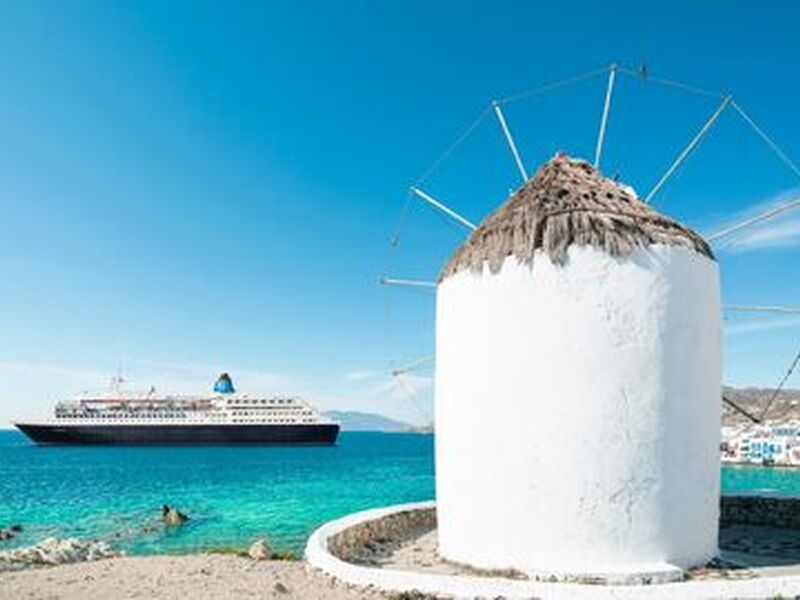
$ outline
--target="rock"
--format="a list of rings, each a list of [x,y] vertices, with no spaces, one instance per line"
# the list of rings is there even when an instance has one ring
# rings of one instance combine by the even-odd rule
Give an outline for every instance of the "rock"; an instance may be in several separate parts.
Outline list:
[[[272,550],[268,542],[264,539],[259,539],[251,545],[248,551],[248,556],[255,560],[270,560],[272,556]]]
[[[0,552],[0,572],[21,569],[33,566],[67,564],[120,556],[120,553],[114,550],[106,543],[97,541],[86,541],[75,539],[66,539],[48,538],[33,546]]]
[[[165,504],[162,507],[162,521],[169,526],[176,526],[184,524],[190,518],[188,516],[181,512],[176,508]]]
[[[0,541],[15,538],[16,534],[22,531],[22,526],[18,524],[13,524],[5,528],[0,529]]]
[[[280,582],[276,582],[274,585],[274,589],[277,593],[284,594],[289,593],[289,590],[285,585]]]

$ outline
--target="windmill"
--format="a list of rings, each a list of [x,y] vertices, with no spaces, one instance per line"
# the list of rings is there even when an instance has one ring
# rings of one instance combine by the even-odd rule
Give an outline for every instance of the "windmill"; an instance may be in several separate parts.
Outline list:
[[[667,183],[687,162],[715,126],[723,114],[733,112],[765,145],[792,174],[800,180],[800,168],[747,112],[733,94],[703,88],[679,81],[652,75],[644,65],[635,70],[614,62],[606,67],[579,74],[490,102],[409,189],[400,225],[390,240],[390,248],[396,249],[402,236],[405,217],[411,202],[418,202],[429,207],[468,233],[476,229],[476,224],[426,188],[425,184],[475,132],[478,127],[488,119],[494,118],[501,133],[514,167],[518,171],[523,183],[528,180],[529,174],[513,133],[513,129],[505,110],[510,105],[539,96],[549,95],[574,85],[604,77],[606,83],[593,160],[594,167],[599,168],[602,162],[607,132],[611,121],[615,88],[620,77],[632,78],[647,85],[668,88],[687,94],[717,100],[715,108],[692,134],[688,142],[674,158],[663,173],[644,196],[645,202],[652,203]],[[767,209],[728,225],[706,236],[706,240],[715,248],[721,248],[749,229],[800,209],[800,194]],[[774,317],[800,315],[800,307],[773,305],[747,305],[739,303],[723,304],[724,315],[750,314],[760,317]],[[800,356],[799,351],[775,391],[764,399],[764,405],[757,414],[740,406],[733,400],[723,395],[722,402],[754,423],[761,422],[797,366]],[[389,288],[402,287],[428,293],[436,289],[437,282],[385,272],[380,279],[380,284]],[[392,360],[391,376],[402,387],[402,378],[415,369],[431,367],[434,357],[425,356],[398,367]]]

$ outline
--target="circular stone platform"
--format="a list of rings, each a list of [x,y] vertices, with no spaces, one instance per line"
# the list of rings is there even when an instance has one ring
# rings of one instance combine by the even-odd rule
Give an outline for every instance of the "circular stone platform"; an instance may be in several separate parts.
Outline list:
[[[444,561],[436,554],[435,505],[432,501],[375,509],[353,514],[325,524],[314,532],[307,543],[305,554],[309,564],[335,578],[354,585],[377,588],[389,592],[418,592],[446,598],[603,598],[626,599],[721,598],[730,597],[769,598],[800,595],[800,531],[791,532],[767,527],[723,528],[720,538],[723,549],[721,560],[702,569],[691,570],[681,582],[657,583],[658,577],[650,581],[650,585],[598,585],[599,579],[588,577],[581,583],[536,580],[515,571],[482,571]],[[770,554],[757,553],[765,548],[781,549]]]

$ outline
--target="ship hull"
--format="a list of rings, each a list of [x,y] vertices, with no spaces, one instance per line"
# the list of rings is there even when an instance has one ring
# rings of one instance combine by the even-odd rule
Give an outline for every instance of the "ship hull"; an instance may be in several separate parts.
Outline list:
[[[39,424],[17,424],[16,427],[37,444],[58,445],[334,445],[339,432],[339,424],[281,425],[74,425]]]

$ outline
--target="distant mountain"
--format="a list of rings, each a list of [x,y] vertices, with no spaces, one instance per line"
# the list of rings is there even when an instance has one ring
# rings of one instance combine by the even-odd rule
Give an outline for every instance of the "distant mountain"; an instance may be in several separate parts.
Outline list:
[[[774,395],[775,390],[759,388],[739,388],[723,387],[724,396],[735,403],[739,407],[753,416],[760,417],[762,412]],[[800,420],[800,390],[794,389],[784,389],[776,396],[765,416],[765,420],[774,420],[781,421],[793,419]],[[723,424],[728,425],[750,422],[743,414],[727,404],[723,404]]]
[[[392,432],[401,432],[410,431],[415,428],[407,423],[395,420],[389,418],[378,414],[353,411],[330,411],[323,413],[328,417],[340,423],[343,431],[369,431]]]

